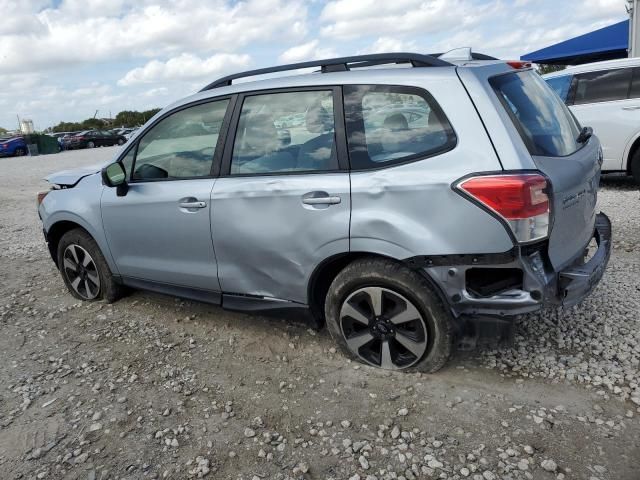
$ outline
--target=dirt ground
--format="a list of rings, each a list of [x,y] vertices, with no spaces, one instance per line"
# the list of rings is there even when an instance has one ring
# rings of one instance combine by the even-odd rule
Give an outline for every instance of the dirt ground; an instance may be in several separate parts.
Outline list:
[[[408,479],[416,478],[531,479],[640,479],[640,409],[629,397],[638,389],[638,344],[623,344],[632,361],[615,391],[585,376],[558,373],[537,357],[579,358],[607,373],[610,360],[599,349],[597,336],[586,345],[564,341],[546,341],[539,351],[528,349],[539,341],[533,327],[523,327],[509,351],[482,350],[457,354],[445,369],[434,375],[391,373],[349,362],[336,351],[327,331],[314,332],[305,324],[227,312],[212,306],[139,291],[112,305],[80,302],[68,294],[44,244],[36,209],[36,191],[47,188],[41,178],[54,171],[102,162],[116,153],[113,147],[46,156],[0,159],[0,399],[0,479],[142,479],[147,478],[286,479]],[[612,223],[627,235],[615,245],[609,270],[591,301],[562,315],[581,323],[600,317],[604,329],[615,320],[616,301],[638,306],[640,269],[638,224],[630,227],[622,212],[639,209],[639,193],[626,178],[605,180],[600,207],[613,209]],[[639,339],[639,310],[629,307],[622,314],[627,329],[607,339],[616,348],[629,338]],[[551,320],[543,314],[523,319],[542,328]],[[505,365],[510,354],[520,359]]]

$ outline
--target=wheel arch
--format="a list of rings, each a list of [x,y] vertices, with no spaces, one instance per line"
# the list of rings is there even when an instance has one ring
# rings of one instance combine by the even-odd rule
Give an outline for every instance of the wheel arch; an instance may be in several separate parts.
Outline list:
[[[372,252],[360,251],[358,252],[346,252],[334,255],[327,258],[318,265],[311,274],[307,289],[308,306],[315,319],[319,321],[324,321],[324,303],[331,284],[338,274],[348,265],[354,261],[364,258],[377,258],[389,260],[404,265],[407,269],[411,269],[417,272],[426,279],[431,286],[434,292],[447,307],[448,303],[445,295],[436,283],[424,269],[413,268],[399,259],[390,256]]]
[[[65,233],[75,229],[81,229],[93,238],[94,238],[86,228],[78,223],[68,220],[60,220],[51,225],[46,234],[49,252],[54,262],[58,267],[57,251],[60,240]]]
[[[636,153],[640,148],[640,131],[635,136],[629,143],[629,147],[627,147],[627,153],[625,156],[626,164],[624,168],[627,174],[631,174],[631,167],[633,159]]]

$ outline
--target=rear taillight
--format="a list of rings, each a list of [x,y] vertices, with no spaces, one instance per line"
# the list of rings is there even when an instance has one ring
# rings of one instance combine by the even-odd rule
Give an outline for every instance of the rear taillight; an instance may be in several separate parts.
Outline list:
[[[515,69],[526,69],[531,67],[532,63],[531,62],[521,61],[507,61],[506,63],[510,66]]]
[[[544,176],[537,174],[506,174],[473,177],[462,181],[455,187],[497,214],[506,221],[518,242],[527,242],[545,238],[548,234],[550,214],[550,205],[547,193],[548,182]]]

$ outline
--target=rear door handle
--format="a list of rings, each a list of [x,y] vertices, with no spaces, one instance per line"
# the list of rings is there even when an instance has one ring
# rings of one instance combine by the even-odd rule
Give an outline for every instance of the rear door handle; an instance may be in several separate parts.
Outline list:
[[[630,111],[633,110],[638,110],[640,109],[640,105],[635,105],[633,106],[626,106],[621,108],[624,110]]]
[[[303,198],[302,203],[309,205],[330,205],[337,204],[341,203],[341,198],[338,196],[328,196],[324,197],[313,197]]]
[[[207,204],[203,201],[190,201],[186,202],[180,202],[180,205],[179,203],[180,208],[191,209],[196,209],[205,208]]]

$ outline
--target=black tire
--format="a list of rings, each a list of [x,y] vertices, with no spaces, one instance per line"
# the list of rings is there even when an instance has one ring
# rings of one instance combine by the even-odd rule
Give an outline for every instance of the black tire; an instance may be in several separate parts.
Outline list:
[[[15,150],[15,156],[22,156],[26,155],[26,150],[24,148],[20,148],[20,147]]]
[[[117,140],[117,144],[120,146],[124,144],[125,142],[124,140],[120,138],[120,139]]]
[[[640,149],[637,149],[631,161],[630,172],[636,184],[640,186]]]
[[[96,242],[85,230],[78,228],[66,232],[61,238],[58,244],[57,252],[58,266],[65,284],[72,295],[77,298],[86,301],[96,301],[101,299],[111,303],[123,296],[125,288],[115,282],[114,278]],[[85,269],[89,274],[93,274],[90,278],[98,278],[99,282],[88,281],[89,288],[84,289],[80,288],[78,292],[72,284],[73,271],[68,268],[69,263],[65,263],[65,254],[72,256],[72,250],[76,251],[81,258],[76,257],[76,262],[71,258],[66,259],[77,264],[83,263],[83,251],[89,254],[95,268],[90,265]],[[82,294],[93,289],[97,282],[97,292],[93,291],[92,294]],[[85,275],[83,283],[89,275]]]
[[[393,296],[404,297],[421,316],[411,331],[418,330],[426,326],[426,334],[423,342],[427,347],[419,357],[408,351],[409,356],[414,359],[409,362],[393,362],[391,369],[432,373],[443,367],[449,358],[453,349],[454,341],[453,320],[426,279],[398,262],[380,258],[364,258],[355,261],[347,266],[336,276],[329,289],[325,302],[325,316],[328,329],[332,337],[346,356],[352,359],[378,367],[382,366],[382,346],[380,352],[380,362],[366,360],[361,354],[363,348],[376,350],[378,344],[388,343],[387,349],[393,348],[397,353],[405,350],[402,346],[398,348],[397,336],[400,326],[391,321],[395,333],[386,331],[388,327],[384,327],[384,336],[382,341],[377,337],[371,342],[364,344],[356,353],[347,345],[347,338],[343,332],[343,324],[351,317],[347,316],[340,317],[343,305],[353,305],[352,299],[364,289],[383,289],[385,295],[391,295],[390,300],[381,299],[380,304],[390,303],[398,311]],[[380,325],[372,327],[372,321],[365,327],[359,326],[365,335],[380,335]],[[387,315],[383,312],[373,322],[390,324],[389,319],[381,320]],[[358,335],[351,335],[351,339]]]
[[[88,147],[86,148],[94,148],[96,146],[94,142],[93,141],[89,141],[86,146]]]

